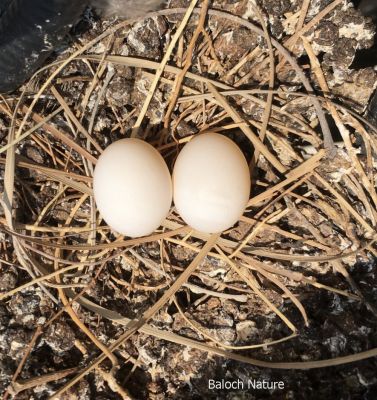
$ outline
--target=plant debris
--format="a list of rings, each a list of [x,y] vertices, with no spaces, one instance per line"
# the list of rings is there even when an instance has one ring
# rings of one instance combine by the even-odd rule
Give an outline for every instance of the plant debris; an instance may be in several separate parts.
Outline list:
[[[92,21],[92,27],[32,78],[19,92],[0,100],[0,167],[2,196],[0,276],[0,390],[6,399],[17,393],[17,399],[91,399],[154,399],[371,398],[376,391],[377,319],[376,227],[377,217],[376,171],[377,167],[377,129],[362,117],[376,88],[377,78],[374,68],[350,69],[357,49],[371,47],[375,28],[371,20],[361,16],[348,0],[185,1],[171,0],[167,9],[152,13],[132,25],[125,21]],[[99,155],[112,141],[131,136],[144,138],[161,152],[171,169],[180,147],[198,133],[209,130],[225,134],[238,144],[249,162],[253,183],[249,206],[237,225],[220,235],[204,235],[185,226],[174,208],[160,229],[148,237],[133,239],[116,236],[102,221],[92,196],[92,173]],[[210,379],[284,381],[284,389],[246,390],[209,389]]]

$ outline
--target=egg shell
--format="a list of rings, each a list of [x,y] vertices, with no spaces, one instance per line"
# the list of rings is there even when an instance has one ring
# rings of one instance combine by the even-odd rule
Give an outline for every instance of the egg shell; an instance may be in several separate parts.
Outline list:
[[[221,232],[231,227],[239,220],[245,209],[249,199],[251,185],[249,168],[246,159],[238,146],[230,139],[220,134],[208,132],[197,136],[185,145],[177,158],[173,172],[173,195],[175,207],[185,222],[197,231],[208,233],[216,233]]]
[[[115,142],[106,148],[99,158],[94,171],[93,182],[94,197],[99,211],[105,221],[114,231],[130,237],[137,237],[150,234],[160,226],[169,212],[172,200],[172,184],[170,172],[163,158],[155,148],[143,140],[128,138]]]

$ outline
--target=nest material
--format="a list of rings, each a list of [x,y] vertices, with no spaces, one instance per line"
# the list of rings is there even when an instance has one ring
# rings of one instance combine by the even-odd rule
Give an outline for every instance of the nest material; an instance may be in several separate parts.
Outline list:
[[[48,317],[37,330],[52,329],[46,341],[54,349],[54,333],[70,328],[55,326],[55,312],[63,307],[83,334],[81,352],[100,350],[101,354],[91,366],[123,399],[129,396],[113,374],[99,366],[108,357],[114,368],[125,359],[134,364],[136,348],[144,368],[155,369],[154,358],[143,346],[145,335],[194,348],[189,357],[199,361],[199,351],[270,368],[307,368],[338,364],[377,355],[376,350],[328,360],[300,362],[300,354],[290,360],[279,358],[279,343],[297,341],[311,318],[301,297],[308,291],[328,291],[342,302],[357,302],[376,318],[377,310],[349,273],[357,262],[370,262],[376,254],[375,241],[377,198],[375,187],[377,137],[375,128],[360,116],[368,101],[361,102],[357,87],[367,99],[376,83],[374,71],[362,72],[373,84],[358,80],[360,74],[336,63],[334,46],[326,44],[321,28],[325,22],[335,25],[348,13],[354,13],[344,1],[334,1],[325,7],[318,1],[286,9],[283,30],[292,34],[279,41],[268,34],[268,21],[272,31],[279,28],[273,22],[282,10],[269,10],[269,1],[261,9],[241,1],[232,11],[250,19],[207,8],[207,1],[191,15],[195,2],[187,9],[163,10],[130,27],[126,22],[111,26],[103,33],[90,32],[76,52],[66,54],[36,75],[18,99],[9,99],[1,105],[5,125],[11,124],[6,149],[3,207],[5,211],[4,228],[12,240],[17,262],[33,279],[3,294],[2,299],[18,296],[34,286],[49,303]],[[197,133],[206,130],[222,132],[238,143],[250,163],[254,186],[246,212],[236,226],[216,237],[191,231],[173,210],[159,231],[150,236],[132,240],[116,236],[99,217],[92,195],[91,175],[99,153],[111,142],[125,136],[140,136],[157,147],[172,167],[179,148]],[[69,370],[53,379],[76,373],[57,393],[63,393],[88,370]],[[97,316],[103,321],[112,320],[112,335],[107,327],[96,336],[91,321]],[[248,349],[270,349],[267,355],[259,352],[259,360],[249,357]],[[15,380],[12,391],[19,392],[28,388]],[[364,20],[365,42],[368,46],[368,25]],[[194,377],[201,364],[190,371]],[[33,337],[30,352],[38,336]],[[346,94],[343,99],[332,94]],[[262,11],[270,12],[268,20]],[[111,352],[121,348],[115,357]],[[352,82],[354,91],[347,91]],[[338,28],[346,36],[350,33]]]

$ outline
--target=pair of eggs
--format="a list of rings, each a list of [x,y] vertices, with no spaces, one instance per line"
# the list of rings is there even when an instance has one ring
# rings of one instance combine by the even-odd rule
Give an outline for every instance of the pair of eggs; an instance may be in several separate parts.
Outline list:
[[[244,156],[238,146],[228,138],[222,135],[210,132],[198,135],[185,145],[175,161],[172,179],[168,168],[163,158],[155,148],[144,141],[130,138],[117,141],[106,148],[99,158],[94,172],[93,183],[94,196],[98,209],[106,223],[114,230],[126,236],[138,237],[150,234],[160,226],[168,215],[173,198],[176,209],[184,221],[195,230],[207,233],[218,233],[231,227],[237,222],[245,209],[250,195],[250,175],[248,165]]]

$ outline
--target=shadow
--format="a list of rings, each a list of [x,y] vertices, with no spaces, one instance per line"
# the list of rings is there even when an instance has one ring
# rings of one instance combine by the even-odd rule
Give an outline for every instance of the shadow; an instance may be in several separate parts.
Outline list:
[[[351,64],[350,68],[356,70],[365,68],[374,67],[377,63],[377,46],[376,35],[374,38],[374,43],[371,48],[357,50],[355,57],[352,64]],[[354,5],[364,16],[371,17],[375,24],[377,21],[377,0],[352,0]]]
[[[371,400],[377,397],[376,357],[350,364],[317,369],[303,370],[278,369],[262,368],[223,357],[210,355],[205,352],[171,343],[167,341],[142,335],[136,340],[137,348],[127,345],[135,358],[141,353],[144,361],[126,381],[132,365],[123,365],[117,373],[117,381],[126,387],[135,399],[190,399],[195,400],[206,399],[271,399],[275,400],[290,399],[304,400],[331,399],[356,399]],[[309,315],[310,325],[306,328],[299,313],[287,300],[279,307],[295,325],[298,329],[299,336],[293,339],[270,347],[238,351],[229,349],[231,353],[269,362],[298,362],[331,359],[360,352],[377,346],[377,324],[363,304],[336,294],[308,286],[301,286],[295,290]],[[247,320],[255,321],[259,332],[249,339],[247,343],[261,343],[284,336],[289,333],[279,318],[268,313],[258,315],[248,315]],[[351,270],[352,276],[361,284],[365,281],[365,293],[369,290],[375,294],[377,285],[376,261],[369,263],[357,263]],[[330,284],[342,278],[331,271],[322,275],[321,282],[326,281]],[[189,330],[182,327],[177,333],[190,337]],[[284,388],[276,386],[279,382],[283,382]],[[246,341],[237,345],[247,345]],[[155,371],[153,376],[148,371]]]

